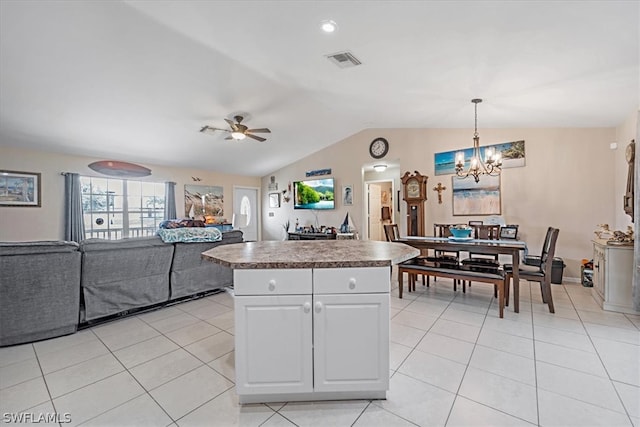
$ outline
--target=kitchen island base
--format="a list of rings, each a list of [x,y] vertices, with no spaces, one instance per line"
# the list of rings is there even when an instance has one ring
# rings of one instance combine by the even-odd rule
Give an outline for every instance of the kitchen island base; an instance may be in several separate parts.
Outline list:
[[[305,401],[309,402],[316,401],[354,400],[382,400],[386,399],[386,391],[379,391],[375,392],[320,392],[302,393],[280,394],[250,395],[239,395],[238,400],[240,404],[272,403],[289,402],[298,402]]]
[[[235,245],[224,245],[202,253],[204,257],[232,268],[234,272],[235,350],[236,389],[240,403],[256,403],[294,401],[385,399],[389,384],[389,343],[391,266],[420,255],[418,250],[402,243],[340,240],[336,241],[311,241],[253,242]]]
[[[288,401],[384,398],[389,382],[389,307],[390,267],[355,268],[234,270],[235,295],[236,387],[241,403]]]

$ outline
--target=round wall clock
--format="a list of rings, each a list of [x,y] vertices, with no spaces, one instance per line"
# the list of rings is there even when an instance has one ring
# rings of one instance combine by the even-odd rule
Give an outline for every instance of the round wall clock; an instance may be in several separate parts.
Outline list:
[[[378,159],[382,158],[388,153],[389,149],[389,142],[385,139],[380,137],[373,140],[370,145],[369,150],[371,157]]]

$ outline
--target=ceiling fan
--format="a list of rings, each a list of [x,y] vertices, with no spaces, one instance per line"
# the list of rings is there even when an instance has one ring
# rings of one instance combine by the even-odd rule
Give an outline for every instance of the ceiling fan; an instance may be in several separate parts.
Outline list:
[[[234,118],[236,122],[235,123],[231,120],[226,118],[224,119],[229,125],[231,129],[225,129],[217,128],[206,125],[200,129],[200,132],[213,131],[219,130],[232,133],[224,139],[227,140],[241,140],[247,137],[263,142],[267,139],[253,134],[256,133],[270,133],[270,129],[266,128],[248,129],[246,125],[241,124],[244,116],[236,115]]]

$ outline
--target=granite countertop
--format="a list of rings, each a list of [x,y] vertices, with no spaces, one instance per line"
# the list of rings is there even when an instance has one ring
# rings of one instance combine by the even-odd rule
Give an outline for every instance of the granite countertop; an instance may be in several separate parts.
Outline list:
[[[420,251],[410,246],[400,243],[373,241],[347,240],[333,240],[307,241],[269,241],[251,242],[221,245],[204,252],[202,257],[211,261],[236,269],[259,269],[330,268],[371,267],[382,266],[390,266],[418,256]]]

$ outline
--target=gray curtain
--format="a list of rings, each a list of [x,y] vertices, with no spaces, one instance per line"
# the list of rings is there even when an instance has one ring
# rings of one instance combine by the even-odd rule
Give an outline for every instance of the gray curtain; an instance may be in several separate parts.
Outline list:
[[[175,194],[175,190],[176,182],[165,182],[165,201],[164,218],[165,220],[170,219],[177,219],[176,207]]]
[[[64,219],[65,223],[65,228],[64,239],[67,241],[81,242],[85,237],[82,203],[80,177],[78,173],[65,173],[65,203],[64,207],[65,211]]]

